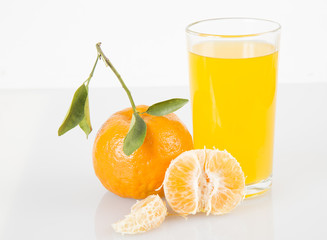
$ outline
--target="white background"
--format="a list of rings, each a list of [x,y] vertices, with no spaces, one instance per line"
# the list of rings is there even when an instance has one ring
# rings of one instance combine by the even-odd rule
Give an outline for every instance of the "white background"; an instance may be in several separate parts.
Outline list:
[[[87,142],[79,128],[58,139],[56,132],[71,101],[72,89],[63,90],[54,88],[77,88],[88,76],[96,56],[95,43],[102,40],[104,50],[122,75],[128,86],[170,86],[159,90],[147,91],[142,88],[133,88],[138,103],[154,103],[170,97],[187,97],[187,88],[170,87],[188,84],[187,58],[184,29],[186,25],[197,20],[216,17],[254,17],[271,19],[282,23],[279,82],[305,82],[309,84],[284,84],[280,89],[277,103],[276,152],[274,163],[274,190],[256,203],[247,202],[233,213],[216,220],[202,216],[190,219],[188,223],[173,217],[166,220],[162,227],[146,235],[138,235],[150,239],[169,238],[208,239],[213,236],[218,236],[222,239],[235,239],[240,236],[246,239],[318,239],[326,235],[323,214],[326,210],[326,191],[322,191],[327,184],[326,171],[326,111],[322,111],[326,106],[327,58],[327,0],[214,0],[167,0],[163,1],[147,0],[95,0],[91,1],[63,0],[0,0],[0,144],[1,148],[0,171],[0,239],[119,239],[120,235],[113,233],[110,224],[126,215],[134,200],[120,198],[106,191],[95,177],[90,159],[92,144],[96,131],[110,114],[129,105],[127,98],[122,91],[96,89],[90,103],[92,122],[94,129]],[[103,87],[119,86],[115,76],[101,63],[90,86]],[[189,104],[177,113],[191,130],[191,112]],[[39,88],[42,90],[2,90],[12,88]],[[326,83],[310,84],[319,80]]]
[[[95,0],[91,1],[75,0],[59,0],[55,1],[43,0],[13,0],[9,1],[1,0],[0,7],[0,88],[46,88],[77,87],[87,78],[96,57],[95,42],[102,41],[104,50],[125,80],[128,86],[157,86],[186,85],[188,81],[187,59],[184,29],[187,24],[201,19],[219,17],[254,17],[270,19],[280,22],[282,27],[279,82],[304,82],[327,81],[327,0],[274,0],[228,0],[221,1],[197,0],[167,0],[163,1],[139,0]],[[119,86],[113,74],[100,63],[91,86],[96,87]]]

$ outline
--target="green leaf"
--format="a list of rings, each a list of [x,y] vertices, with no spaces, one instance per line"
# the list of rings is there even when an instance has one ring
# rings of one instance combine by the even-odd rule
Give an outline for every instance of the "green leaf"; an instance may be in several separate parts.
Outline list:
[[[133,113],[129,131],[126,136],[124,140],[123,150],[126,155],[128,156],[130,155],[140,147],[143,143],[146,135],[146,131],[147,127],[145,122],[144,121],[140,116],[138,113]]]
[[[84,111],[84,117],[80,123],[79,124],[80,128],[85,132],[87,138],[89,137],[87,136],[91,133],[92,129],[92,128],[91,124],[90,119],[89,104],[88,95],[85,102]]]
[[[69,110],[68,111],[64,120],[58,131],[58,135],[60,136],[75,127],[83,120],[84,116],[84,108],[88,93],[86,86],[83,83],[76,91],[73,97],[73,99]]]
[[[147,113],[151,115],[157,116],[161,116],[166,115],[175,111],[179,109],[185,105],[188,101],[187,99],[175,98],[173,99],[172,99],[157,103],[150,106],[146,112]]]

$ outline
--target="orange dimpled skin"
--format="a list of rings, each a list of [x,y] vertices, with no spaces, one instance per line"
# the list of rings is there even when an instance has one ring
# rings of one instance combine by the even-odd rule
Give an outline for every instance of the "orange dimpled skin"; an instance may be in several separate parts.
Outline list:
[[[140,115],[147,125],[147,133],[143,145],[129,156],[125,155],[123,151],[123,145],[124,139],[129,129],[133,111],[132,108],[128,108],[114,114],[106,121],[98,132],[93,147],[93,161],[95,173],[103,185],[110,191],[122,197],[128,197],[137,199],[141,199],[155,193],[162,194],[162,190],[156,191],[162,184],[165,174],[165,172],[171,161],[183,152],[188,150],[193,149],[192,137],[187,129],[177,116],[173,113],[160,117],[150,115],[145,113]],[[137,111],[141,113],[147,110],[149,106],[137,106]]]

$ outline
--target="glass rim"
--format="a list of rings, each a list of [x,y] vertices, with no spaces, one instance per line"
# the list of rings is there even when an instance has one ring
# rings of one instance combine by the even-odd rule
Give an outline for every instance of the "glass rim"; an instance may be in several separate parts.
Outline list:
[[[187,34],[196,35],[194,36],[209,37],[209,36],[216,37],[222,37],[229,38],[227,37],[233,38],[242,37],[246,37],[257,36],[265,34],[277,32],[281,29],[281,25],[278,22],[266,19],[257,18],[243,17],[229,17],[227,18],[212,18],[200,20],[192,23],[186,26],[185,30]],[[258,33],[244,34],[217,34],[203,33],[198,31],[194,31],[190,29],[191,27],[200,23],[212,21],[216,21],[214,20],[251,20],[263,22],[271,23],[276,25],[276,28],[273,29],[268,31],[263,31]]]

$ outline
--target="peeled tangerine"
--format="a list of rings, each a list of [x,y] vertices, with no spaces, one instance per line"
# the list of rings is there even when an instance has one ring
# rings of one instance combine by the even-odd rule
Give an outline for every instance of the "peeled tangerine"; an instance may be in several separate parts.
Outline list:
[[[202,149],[203,150],[192,150],[183,153],[171,162],[169,167],[166,172],[163,185],[166,199],[173,210],[181,215],[195,214],[199,212],[211,213],[215,215],[223,214],[229,212],[237,206],[244,197],[245,187],[245,181],[243,172],[238,162],[226,151]],[[124,234],[131,234],[144,232],[157,227],[163,222],[167,213],[166,205],[158,195],[150,195],[145,199],[136,203],[132,208],[130,214],[125,219],[113,224],[114,230]]]
[[[166,199],[173,210],[181,215],[195,214],[198,212],[204,212],[208,214],[220,215],[231,211],[239,204],[244,197],[245,189],[245,181],[244,174],[238,162],[226,151],[204,149],[200,150],[192,150],[183,153],[171,162],[169,167],[166,172],[164,182],[164,190]]]
[[[164,220],[167,213],[167,209],[165,204],[162,200],[158,195],[151,195],[146,198],[140,201],[133,205],[131,209],[131,213],[122,220],[112,225],[115,231],[124,234],[132,234],[145,232],[157,227],[161,225]]]

